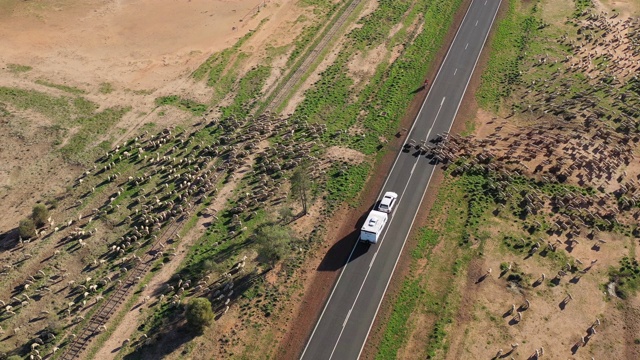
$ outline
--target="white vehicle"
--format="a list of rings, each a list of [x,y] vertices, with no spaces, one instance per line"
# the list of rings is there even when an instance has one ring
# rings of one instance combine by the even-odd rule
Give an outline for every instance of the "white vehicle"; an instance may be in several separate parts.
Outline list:
[[[362,227],[359,241],[368,242],[374,244],[378,242],[378,240],[382,233],[382,231],[388,219],[387,213],[375,210],[372,210],[369,214]]]
[[[383,197],[379,205],[378,210],[386,213],[390,213],[392,211],[398,197],[397,193],[391,192],[386,192]]]

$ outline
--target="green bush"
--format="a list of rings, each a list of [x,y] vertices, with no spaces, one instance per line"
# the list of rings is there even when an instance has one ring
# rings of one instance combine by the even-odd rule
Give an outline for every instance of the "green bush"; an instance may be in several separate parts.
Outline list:
[[[41,227],[47,224],[47,220],[49,216],[49,212],[48,210],[44,204],[38,204],[33,207],[31,216],[33,220],[33,221],[37,227]]]
[[[25,238],[30,238],[35,236],[36,230],[35,225],[33,220],[29,218],[20,221],[19,226],[18,228],[20,237]]]
[[[186,311],[186,319],[190,329],[198,333],[202,333],[204,329],[210,325],[213,321],[214,315],[211,304],[209,300],[205,298],[196,298],[191,300],[187,306]]]
[[[289,229],[281,225],[273,224],[264,224],[256,229],[255,235],[256,241],[258,244],[258,257],[264,262],[273,267],[275,263],[282,259],[287,252],[290,244],[293,238]]]

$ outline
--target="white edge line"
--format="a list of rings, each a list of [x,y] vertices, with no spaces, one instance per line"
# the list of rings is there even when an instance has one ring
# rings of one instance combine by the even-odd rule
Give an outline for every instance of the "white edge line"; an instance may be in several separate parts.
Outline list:
[[[404,240],[401,248],[400,255],[396,260],[390,276],[388,280],[384,290],[383,295],[376,309],[376,311],[369,327],[368,331],[357,358],[359,358],[363,350],[376,317],[385,295],[398,263],[403,251],[406,241],[412,231],[410,230],[407,234]],[[467,89],[469,83],[474,72],[485,44],[494,22],[498,12],[496,11],[482,45],[481,50],[478,55],[474,64],[474,66],[470,76],[468,80],[459,103],[454,114],[454,116],[449,128],[449,132],[454,122],[461,103],[463,99]],[[428,189],[432,176],[435,171],[435,166],[430,176],[422,196],[419,207],[420,207]],[[444,64],[446,59],[461,28],[463,23],[466,18],[466,13],[465,16],[451,44],[452,44],[447,53],[447,55],[441,64]],[[417,216],[418,212],[417,211],[412,220],[410,228],[411,229],[415,220]],[[502,0],[500,0],[498,6],[498,10],[500,8]],[[468,12],[473,2],[469,6]],[[425,102],[426,104],[426,97]]]
[[[308,339],[304,349],[300,357],[301,360],[303,358],[314,335],[332,298],[332,297],[349,262],[359,242],[357,240],[348,258],[340,273],[339,277],[334,285],[330,295],[328,299],[326,300],[325,305],[321,314],[317,321],[313,331]],[[471,7],[474,2],[471,2],[459,27],[450,46],[432,83],[435,83],[439,76],[444,64],[445,64],[448,57],[463,24],[466,19]],[[422,111],[434,86],[430,87],[423,103],[418,113],[415,118],[413,123],[407,134],[408,137],[413,130]],[[399,158],[402,154],[402,150],[400,150],[397,155],[384,183],[379,194],[377,198],[379,198],[382,194],[387,183],[396,165]],[[373,323],[373,321],[367,333],[367,339],[370,330]],[[360,351],[361,352],[364,347],[366,340],[365,340]],[[378,310],[376,310],[376,315],[375,313],[374,320],[377,315]],[[386,292],[386,287],[384,292],[383,297]],[[379,303],[378,309],[380,305]],[[466,92],[466,86],[465,89]],[[395,265],[394,268],[395,271]]]

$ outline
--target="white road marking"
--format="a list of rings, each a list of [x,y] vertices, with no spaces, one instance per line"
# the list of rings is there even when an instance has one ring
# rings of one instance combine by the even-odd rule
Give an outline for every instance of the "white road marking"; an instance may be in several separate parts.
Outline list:
[[[454,77],[456,74],[458,69],[456,68],[454,72]]]
[[[465,47],[465,51],[466,50],[469,44],[467,43]]]
[[[379,252],[376,252],[373,257],[369,265],[369,268],[371,268],[377,256],[377,253]]]
[[[475,24],[476,27],[478,24],[478,19]]]
[[[346,322],[347,323],[352,311],[350,309],[343,323],[342,327],[344,328],[346,326]]]
[[[485,0],[484,6],[485,5],[487,5],[487,0]]]
[[[429,136],[434,127],[438,117],[441,110],[446,97],[443,97],[442,102],[441,100],[440,106],[438,110],[434,119],[434,121],[431,126],[426,135],[425,139],[429,140]]]
[[[416,167],[417,163],[417,161],[412,168],[411,172],[410,172],[412,175]]]

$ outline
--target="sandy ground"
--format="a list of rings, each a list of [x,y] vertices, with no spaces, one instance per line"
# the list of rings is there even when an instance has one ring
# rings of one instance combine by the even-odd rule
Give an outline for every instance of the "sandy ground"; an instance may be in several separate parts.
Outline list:
[[[105,82],[133,89],[152,89],[196,67],[212,53],[227,47],[249,30],[250,16],[264,0],[193,0],[187,1],[153,0],[123,1],[88,0],[30,1],[26,3],[11,0],[5,1],[0,12],[0,64],[13,63],[30,66],[45,74],[55,74],[56,79],[92,86]]]

